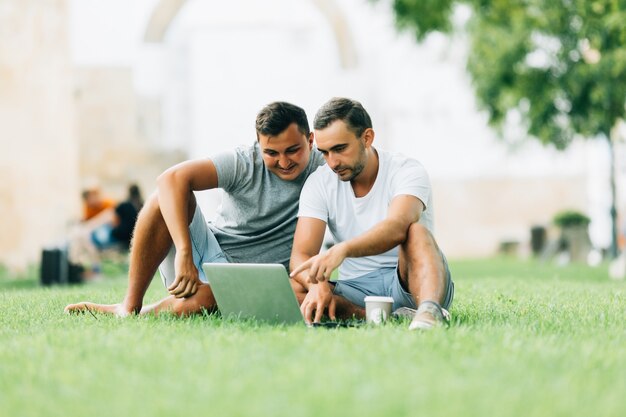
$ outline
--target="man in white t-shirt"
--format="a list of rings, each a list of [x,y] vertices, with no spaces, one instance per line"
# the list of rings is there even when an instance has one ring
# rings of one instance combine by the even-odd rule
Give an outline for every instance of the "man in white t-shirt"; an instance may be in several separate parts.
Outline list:
[[[346,98],[335,98],[326,103],[317,113],[314,123],[316,145],[328,164],[318,168],[307,180],[302,190],[291,260],[293,284],[307,322],[319,322],[326,310],[330,319],[364,316],[364,296],[393,296],[395,310],[416,310],[409,329],[426,329],[448,322],[448,310],[453,298],[454,289],[446,259],[433,237],[433,212],[430,180],[423,166],[417,161],[402,155],[375,149],[372,145],[375,136],[370,117],[360,103]],[[327,225],[336,243],[327,252],[320,252]],[[339,268],[338,282],[328,281],[335,268]]]

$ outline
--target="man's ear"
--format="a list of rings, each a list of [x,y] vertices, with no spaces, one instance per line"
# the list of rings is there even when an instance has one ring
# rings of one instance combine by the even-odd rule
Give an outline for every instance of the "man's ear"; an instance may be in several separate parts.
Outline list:
[[[364,144],[365,147],[367,148],[371,146],[373,142],[375,137],[375,133],[373,129],[371,128],[367,128],[363,133],[361,137],[362,137]]]
[[[314,133],[311,131],[309,134],[308,139],[308,143],[310,151],[311,150],[313,145],[314,139]]]

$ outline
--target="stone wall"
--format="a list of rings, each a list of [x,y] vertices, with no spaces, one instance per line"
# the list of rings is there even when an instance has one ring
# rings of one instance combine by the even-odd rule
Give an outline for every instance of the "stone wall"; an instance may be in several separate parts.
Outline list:
[[[79,170],[81,186],[96,182],[100,184],[106,194],[117,199],[125,198],[127,186],[130,182],[138,183],[146,196],[154,189],[156,177],[168,167],[185,159],[187,154],[180,150],[164,150],[161,145],[161,104],[158,98],[138,97],[134,89],[132,68],[123,67],[82,67],[74,69],[75,98],[80,154]]]
[[[62,0],[3,0],[0,6],[0,262],[13,270],[23,269],[28,263],[38,260],[40,248],[63,237],[68,221],[76,216],[79,210],[78,179],[78,150],[74,124],[74,111],[72,93],[72,73],[69,54],[67,23],[68,19],[67,1]]]
[[[39,261],[42,246],[60,243],[66,238],[69,225],[80,217],[80,191],[83,186],[97,182],[108,196],[123,199],[129,182],[138,182],[146,196],[154,189],[156,177],[166,168],[186,158],[186,153],[175,150],[164,150],[158,145],[161,125],[160,102],[155,98],[135,96],[132,71],[128,68],[73,68],[70,59],[68,33],[68,1],[4,0],[0,6],[0,263],[16,273]]]
[[[435,235],[442,249],[449,258],[468,257],[486,257],[497,253],[502,242],[519,242],[522,253],[529,253],[530,228],[535,225],[541,225],[550,228],[554,214],[565,209],[572,209],[587,212],[586,179],[582,177],[553,178],[495,179],[486,178],[467,180],[433,181],[434,194],[433,203],[435,207]]]

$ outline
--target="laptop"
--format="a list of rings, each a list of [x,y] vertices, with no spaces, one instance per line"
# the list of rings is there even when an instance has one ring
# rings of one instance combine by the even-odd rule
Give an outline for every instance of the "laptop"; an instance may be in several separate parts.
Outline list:
[[[288,324],[305,323],[297,301],[289,281],[289,277],[283,264],[208,263],[204,263],[203,269],[213,292],[219,309],[223,317],[236,317],[244,319],[252,319],[271,324]]]
[[[204,263],[203,269],[214,295],[223,318],[232,318],[251,319],[270,324],[305,324],[300,308],[290,283],[290,279],[283,264],[210,263]],[[362,320],[350,320],[346,321],[328,321],[320,323],[315,323],[310,327],[355,327],[362,324]]]

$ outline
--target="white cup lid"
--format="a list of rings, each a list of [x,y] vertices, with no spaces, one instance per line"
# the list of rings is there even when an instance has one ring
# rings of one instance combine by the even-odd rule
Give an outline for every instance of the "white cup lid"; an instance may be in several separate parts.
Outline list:
[[[385,296],[367,296],[364,298],[364,302],[386,302],[393,303],[394,301],[395,300],[391,297]]]

